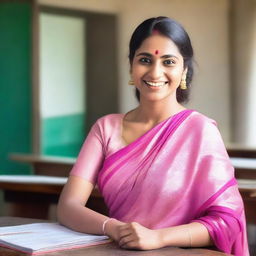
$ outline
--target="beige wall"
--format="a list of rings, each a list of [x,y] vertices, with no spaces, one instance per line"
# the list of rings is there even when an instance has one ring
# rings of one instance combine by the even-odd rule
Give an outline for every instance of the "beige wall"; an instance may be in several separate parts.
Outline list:
[[[233,4],[234,10],[234,15],[232,21],[233,30],[232,37],[233,47],[232,63],[233,77],[232,81],[234,117],[232,124],[233,124],[232,128],[234,131],[233,141],[242,144],[255,147],[256,143],[256,68],[256,0],[234,0]]]
[[[230,103],[229,64],[229,54],[228,23],[229,11],[228,0],[157,0],[133,0],[127,1],[111,0],[39,0],[38,3],[92,11],[97,11],[117,14],[119,23],[118,25],[119,45],[118,51],[119,55],[119,104],[120,112],[125,112],[136,106],[133,89],[128,84],[129,79],[128,50],[129,39],[132,32],[138,23],[149,17],[162,15],[172,17],[176,19],[184,25],[191,37],[195,52],[196,68],[193,91],[190,102],[188,106],[197,110],[217,120],[221,131],[225,141],[229,141],[230,137]]]
[[[125,112],[137,103],[133,96],[133,90],[126,84],[129,81],[128,64],[125,68],[124,63],[128,63],[127,59],[129,38],[133,30],[137,24],[146,18],[153,16],[164,15],[175,18],[184,25],[191,37],[195,52],[196,68],[191,100],[188,106],[197,110],[217,120],[223,136],[227,142],[230,136],[230,104],[229,91],[230,89],[229,80],[228,17],[228,1],[222,0],[211,1],[211,0],[192,0],[187,1],[175,0],[170,1],[166,0],[160,0],[156,1],[152,0],[143,1],[133,0],[123,6],[120,15],[120,24],[119,28],[120,42],[120,57],[119,62],[121,67],[120,74],[120,110]]]
[[[51,6],[55,6],[68,8],[73,9],[78,9],[82,10],[99,12],[108,13],[118,13],[119,9],[119,5],[121,1],[117,0],[38,0],[36,1],[40,4]]]

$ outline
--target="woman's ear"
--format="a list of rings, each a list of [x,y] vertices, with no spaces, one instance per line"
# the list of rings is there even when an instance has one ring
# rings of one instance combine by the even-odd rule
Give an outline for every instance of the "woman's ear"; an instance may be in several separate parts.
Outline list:
[[[185,68],[182,73],[182,77],[181,78],[182,80],[186,81],[187,71],[189,69]]]
[[[131,76],[132,72],[132,66],[130,65],[129,73]]]
[[[187,67],[183,70],[182,77],[184,79],[185,79],[187,74],[187,70],[188,71]]]

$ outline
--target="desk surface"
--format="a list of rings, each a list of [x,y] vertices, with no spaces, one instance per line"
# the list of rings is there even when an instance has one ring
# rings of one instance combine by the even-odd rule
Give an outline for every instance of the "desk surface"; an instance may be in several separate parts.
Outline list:
[[[46,163],[65,164],[69,164],[73,165],[75,163],[76,159],[77,158],[69,157],[64,157],[50,156],[44,155],[28,154],[24,154],[14,153],[9,155],[10,159],[15,161],[27,163],[38,163],[38,162],[42,163]]]
[[[30,192],[35,193],[37,192],[49,194],[54,194],[58,195],[62,192],[63,187],[67,181],[67,178],[63,177],[44,176],[40,175],[0,175],[0,189],[12,191],[25,192]],[[95,197],[101,197],[101,195],[97,187],[92,191],[92,196]]]
[[[61,177],[55,177],[36,175],[0,175],[0,189],[15,191],[39,192],[59,195],[63,187],[67,180],[67,178]],[[252,179],[238,179],[239,189],[241,193],[249,193],[252,197],[256,197],[256,180]],[[95,188],[92,193],[92,197],[101,197],[101,196],[97,188]]]
[[[125,250],[118,248],[119,247],[112,243],[110,244],[100,245],[87,248],[63,251],[45,254],[41,254],[41,256],[87,256],[91,255],[96,256],[134,256],[132,255],[141,256],[179,256],[201,255],[221,256],[228,255],[222,253],[211,250],[205,249],[183,249],[175,247],[164,248],[156,250],[148,251],[131,251]],[[25,218],[7,217],[0,217],[0,226],[16,225],[20,224],[24,224],[36,222],[42,222],[41,220],[29,219]],[[12,250],[0,247],[0,255],[11,256],[24,256],[27,254],[22,253]]]
[[[77,158],[67,157],[58,157],[42,155],[36,155],[30,154],[32,155],[26,154],[10,154],[10,159],[15,161],[34,164],[32,163],[51,164],[68,164],[71,166],[75,163],[76,159]],[[250,158],[242,157],[234,156],[236,157],[231,156],[230,159],[235,168],[241,168],[256,169],[256,158]],[[256,152],[256,149],[252,151]]]
[[[235,169],[248,169],[255,170],[256,172],[256,158],[246,158],[234,157],[230,157],[230,159]]]

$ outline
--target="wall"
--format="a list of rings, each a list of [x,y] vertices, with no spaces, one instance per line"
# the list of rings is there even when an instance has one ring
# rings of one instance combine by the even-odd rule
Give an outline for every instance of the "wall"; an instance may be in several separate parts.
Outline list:
[[[144,19],[153,16],[164,15],[172,17],[180,21],[188,31],[191,36],[192,42],[194,46],[196,63],[196,73],[193,86],[193,92],[191,97],[191,101],[188,107],[194,108],[203,113],[215,119],[219,123],[219,127],[225,140],[229,142],[230,136],[230,89],[229,78],[230,74],[229,67],[229,41],[228,37],[229,33],[229,0],[171,0],[139,0],[122,1],[116,0],[101,1],[83,0],[78,1],[62,0],[39,0],[39,3],[71,8],[79,8],[92,11],[111,12],[118,14],[119,45],[118,49],[119,75],[119,106],[120,112],[125,112],[135,107],[137,103],[134,95],[133,88],[128,86],[129,77],[128,52],[128,44],[130,36],[135,27]]]
[[[75,19],[86,21],[86,29],[79,31],[73,27],[69,29],[71,24],[60,24],[57,27],[53,24],[44,26],[41,19],[41,30],[40,54],[40,81],[39,86],[41,87],[40,98],[41,103],[39,108],[42,116],[40,120],[43,135],[41,144],[47,141],[51,144],[55,144],[62,139],[66,141],[81,138],[80,141],[82,143],[86,134],[93,123],[100,117],[108,113],[113,113],[118,112],[117,99],[117,77],[118,73],[117,68],[117,42],[116,15],[111,13],[105,13],[93,12],[85,10],[66,9],[62,7],[48,6],[40,6],[40,12],[45,12],[44,16],[51,14],[51,19],[55,19],[60,23],[60,17],[66,17],[70,20]],[[86,109],[86,127],[82,126],[81,119],[76,118],[73,122],[68,122],[70,118],[60,119],[56,119],[56,112],[60,115],[70,112],[75,113]],[[49,133],[44,131],[51,122],[53,125],[53,136]],[[54,154],[63,155],[63,151],[59,147],[55,147]],[[79,48],[76,41],[84,30],[84,43],[79,39]],[[81,74],[84,74],[86,85],[76,78],[81,78]],[[78,65],[85,56],[86,67],[82,65]],[[49,54],[45,55],[42,51],[43,47],[49,50]],[[77,51],[83,46],[86,54]],[[65,143],[66,149],[74,147]],[[39,151],[43,153],[53,153],[45,150]],[[73,149],[72,157],[77,155]],[[54,122],[59,126],[54,128]],[[80,89],[87,89],[85,93]],[[62,38],[64,33],[67,38]],[[84,102],[80,101],[83,96]],[[84,112],[80,117],[85,116]]]
[[[234,118],[232,123],[234,131],[233,141],[248,146],[256,146],[256,102],[255,98],[256,92],[256,17],[256,0],[234,0],[233,4],[232,31],[232,48],[233,52],[232,57],[232,74],[233,72],[232,83],[233,106],[234,112]]]
[[[31,105],[31,35],[31,26],[32,10],[29,1],[23,1],[19,3],[10,1],[8,2],[1,2],[0,7],[0,29],[1,33],[0,50],[0,134],[1,138],[0,149],[0,174],[5,173],[15,174],[18,173],[29,173],[30,169],[27,165],[19,164],[9,160],[9,153],[14,152],[30,153],[32,149],[31,134],[32,134]]]
[[[124,1],[114,0],[38,0],[36,1],[40,4],[51,6],[65,7],[66,8],[79,10],[83,10],[95,12],[104,13],[118,13],[120,8],[120,4],[124,3],[122,2]]]
[[[86,105],[85,102],[86,94],[85,90],[86,86],[85,79],[85,60],[86,56],[85,52],[86,44],[86,40],[85,36],[86,32],[86,23],[84,18],[60,15],[55,15],[48,13],[41,13],[40,16],[40,76],[40,108],[41,132],[41,147],[40,152],[45,155],[69,156],[76,157],[84,139]]]
[[[87,108],[87,132],[98,118],[109,113],[114,113],[118,112],[118,104],[117,99],[118,89],[117,50],[117,42],[116,15],[110,14],[94,13],[86,14],[87,25],[88,23],[87,30],[87,64],[87,96],[86,100]]]
[[[154,0],[140,1],[133,0],[122,4],[120,16],[119,36],[120,44],[120,56],[119,61],[121,68],[120,84],[121,88],[120,93],[120,109],[123,113],[128,110],[136,104],[134,96],[133,89],[127,85],[129,80],[127,54],[128,56],[128,44],[130,36],[137,24],[149,17],[162,15],[172,17],[182,23],[187,30],[191,38],[195,53],[196,68],[192,91],[191,100],[188,107],[195,109],[215,119],[218,123],[220,129],[225,141],[229,141],[230,135],[230,100],[229,95],[230,91],[229,76],[229,41],[228,37],[229,31],[228,22],[229,8],[228,1],[224,0],[218,0],[214,1],[208,0],[182,0],[171,0],[173,1],[164,0],[154,1]],[[123,63],[127,63],[126,67]]]

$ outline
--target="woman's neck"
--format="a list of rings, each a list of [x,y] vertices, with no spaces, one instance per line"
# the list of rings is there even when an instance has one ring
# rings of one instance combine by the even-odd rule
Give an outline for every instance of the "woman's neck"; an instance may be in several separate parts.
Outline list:
[[[185,109],[185,107],[180,104],[176,101],[171,101],[167,102],[161,101],[153,102],[145,101],[141,100],[140,105],[135,110],[133,114],[133,117],[134,121],[138,121],[142,122],[155,124],[160,122],[177,113]]]

